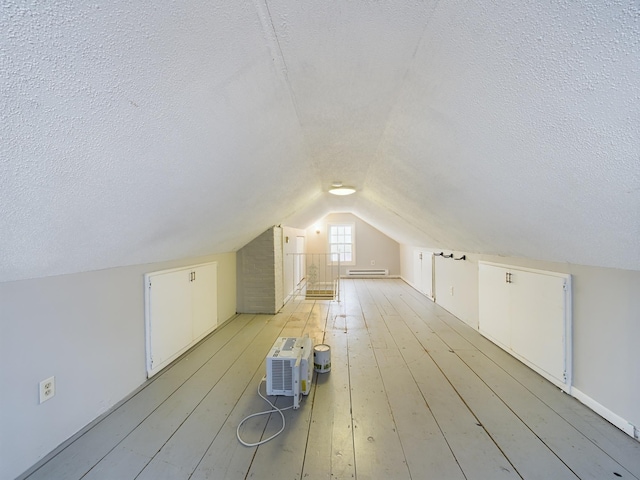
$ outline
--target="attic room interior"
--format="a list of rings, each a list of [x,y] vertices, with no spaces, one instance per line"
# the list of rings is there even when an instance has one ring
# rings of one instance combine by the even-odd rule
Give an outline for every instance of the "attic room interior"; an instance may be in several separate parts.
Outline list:
[[[0,16],[2,92],[0,103],[0,479],[139,478],[640,478],[640,136],[640,7],[637,2],[371,1],[256,0],[225,2],[30,2],[5,0]],[[269,351],[278,337],[302,337],[331,346],[331,372],[316,372],[299,409],[283,411],[284,433],[261,446],[245,447],[236,436],[239,420],[266,407],[257,393]],[[336,298],[306,298],[307,291],[340,258]],[[280,428],[281,415],[274,413],[243,425],[246,438],[265,438]],[[350,195],[332,195],[337,184],[354,189]],[[190,321],[178,324],[168,312],[184,317],[188,302]],[[291,397],[277,396],[276,406],[291,406]],[[203,301],[208,318],[195,321]],[[189,276],[176,288],[174,272]],[[310,269],[312,255],[327,255]],[[162,338],[156,318],[166,319]]]

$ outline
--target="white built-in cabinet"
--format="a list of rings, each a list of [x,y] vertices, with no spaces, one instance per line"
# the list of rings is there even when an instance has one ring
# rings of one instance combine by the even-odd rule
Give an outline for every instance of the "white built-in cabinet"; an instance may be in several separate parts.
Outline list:
[[[150,378],[211,332],[217,327],[217,262],[212,262],[188,267],[154,272],[145,275],[145,304],[147,373]]]
[[[571,275],[484,262],[479,262],[479,329],[480,333],[529,366],[556,385],[569,393],[571,384]]]
[[[414,288],[433,300],[434,298],[434,271],[433,267],[434,263],[434,256],[432,252],[421,249],[415,249],[414,252],[413,262],[414,272]]]

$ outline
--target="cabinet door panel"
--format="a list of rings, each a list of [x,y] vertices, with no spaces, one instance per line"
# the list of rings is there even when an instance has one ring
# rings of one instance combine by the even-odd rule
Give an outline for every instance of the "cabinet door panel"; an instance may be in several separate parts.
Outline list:
[[[210,264],[197,267],[194,271],[195,275],[195,279],[192,283],[193,299],[193,338],[195,342],[203,336],[211,332],[217,325],[217,264]]]
[[[512,335],[512,349],[526,359],[555,378],[564,382],[565,360],[565,331],[564,278],[516,270],[512,270],[510,287],[511,293]]]
[[[433,254],[430,252],[421,252],[422,256],[421,265],[421,291],[429,297],[433,299],[433,281]]]
[[[189,279],[190,272],[185,270],[170,273],[154,275],[150,278],[151,286],[149,293],[150,318],[149,331],[150,352],[153,362],[153,368],[156,369],[174,357],[192,342],[192,333],[191,291]]]
[[[510,271],[504,268],[489,265],[479,264],[479,328],[480,332],[489,337],[494,341],[500,344],[503,348],[510,349],[511,345],[511,330],[509,314],[509,307],[510,303],[509,294],[509,284],[506,283],[506,274]]]

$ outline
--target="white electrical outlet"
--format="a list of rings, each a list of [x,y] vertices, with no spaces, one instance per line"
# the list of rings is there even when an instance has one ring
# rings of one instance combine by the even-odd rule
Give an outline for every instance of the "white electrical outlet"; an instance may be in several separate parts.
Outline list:
[[[55,377],[53,376],[40,382],[39,387],[39,402],[40,404],[52,398],[55,394]]]
[[[452,286],[450,286],[450,295],[453,296],[454,294],[454,287]]]

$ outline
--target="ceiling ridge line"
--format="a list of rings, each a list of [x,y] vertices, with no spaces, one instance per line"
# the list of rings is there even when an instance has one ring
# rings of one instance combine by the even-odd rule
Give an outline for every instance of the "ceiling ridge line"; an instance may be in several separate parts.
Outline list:
[[[418,226],[414,224],[407,219],[395,209],[381,203],[376,197],[372,196],[365,196],[365,198],[379,207],[385,210],[405,223],[411,225],[414,229],[423,234],[428,238],[436,243],[443,245],[447,242],[439,238],[434,238],[433,232],[429,232]],[[387,232],[382,232],[384,233],[391,238],[393,238]],[[368,220],[367,222],[371,224]]]
[[[275,44],[274,61],[279,64],[279,68],[283,75],[292,103],[300,130],[303,144],[307,153],[307,158],[310,162],[318,179],[320,176],[321,170],[319,165],[310,154],[309,146],[306,137],[303,133],[303,129],[301,119],[297,98],[293,89],[288,72],[288,68],[273,21],[272,15],[267,0],[254,0],[254,4],[258,12],[258,15],[268,40],[272,45]]]
[[[275,43],[277,51],[274,60],[278,60],[280,64],[280,68],[284,74],[286,82],[290,91],[292,90],[288,74],[288,69],[277,34],[275,28],[270,10],[268,5],[267,0],[255,0],[254,3],[258,11],[259,17],[267,35],[272,43]]]
[[[394,102],[390,109],[385,125],[379,138],[376,145],[375,150],[374,162],[368,166],[364,179],[364,184],[367,184],[372,166],[380,162],[378,156],[381,145],[389,128],[390,118],[395,110],[397,110],[397,100],[406,83],[408,75],[415,63],[416,59],[417,53],[423,43],[426,31],[431,22],[440,2],[440,0],[435,0],[432,7],[427,20],[424,25],[422,31],[417,39],[411,59],[401,79],[398,83],[398,88],[395,89],[396,93]]]

